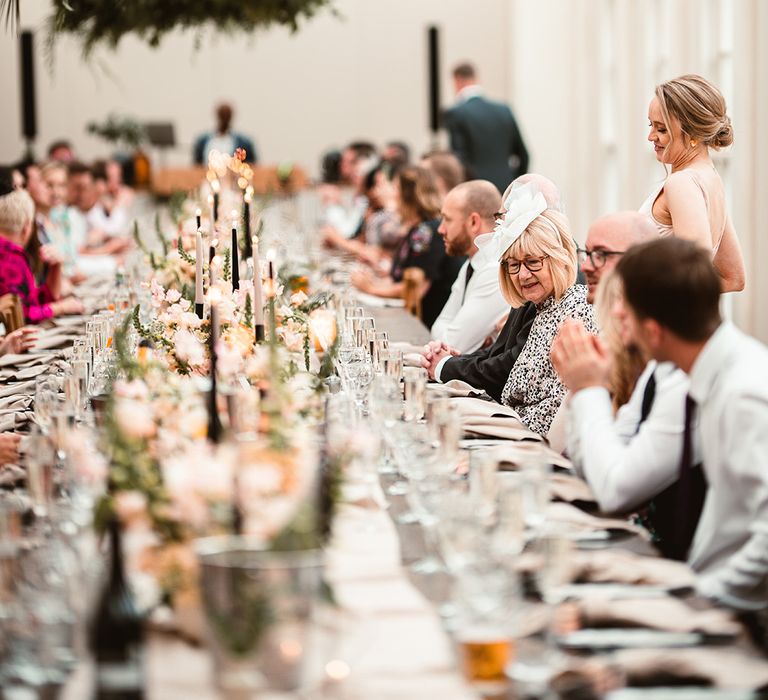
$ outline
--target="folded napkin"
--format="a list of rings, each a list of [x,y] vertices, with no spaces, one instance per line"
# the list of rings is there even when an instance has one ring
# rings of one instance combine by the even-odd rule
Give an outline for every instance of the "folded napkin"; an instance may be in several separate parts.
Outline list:
[[[0,398],[10,397],[10,396],[33,395],[35,391],[36,382],[32,379],[31,381],[19,382],[13,382],[6,385],[0,385]]]
[[[648,534],[644,529],[625,520],[605,518],[593,516],[567,503],[555,502],[547,505],[546,516],[546,521],[566,525],[566,531],[576,537],[580,535],[603,530],[623,530],[647,538]]]
[[[385,298],[372,295],[356,290],[355,295],[359,304],[364,307],[373,308],[384,308],[388,307],[397,308],[401,308],[405,305],[403,299],[399,298]]]
[[[644,649],[620,650],[613,655],[612,659],[626,674],[628,685],[637,686],[663,685],[667,686],[700,684],[725,689],[746,689],[755,690],[768,688],[768,665],[764,658],[754,657],[733,649],[699,647],[688,649],[672,649],[658,650]]]
[[[512,419],[522,426],[522,423],[518,414],[511,408],[498,403],[477,398],[466,396],[452,399],[451,403],[455,406],[463,422],[481,420],[492,418],[505,418]],[[470,385],[466,384],[462,382],[463,385],[471,389]]]
[[[0,410],[12,410],[16,411],[30,408],[30,407],[34,401],[34,396],[25,395],[17,396],[12,395],[6,397],[0,398]]]
[[[443,384],[437,385],[442,387],[447,394],[452,397],[488,396],[483,390],[478,389],[467,383],[461,380],[453,379]]]
[[[464,433],[468,436],[476,435],[480,436],[500,438],[506,440],[524,440],[543,441],[542,437],[524,427],[515,424],[507,418],[490,418],[476,422],[464,423],[462,426]]]
[[[536,442],[528,441],[541,437],[532,432],[525,442],[521,441],[514,442],[508,441],[492,447],[489,451],[499,464],[499,471],[513,471],[521,466],[534,460],[567,468],[571,467],[570,461],[566,458],[552,450],[541,441]]]
[[[76,315],[72,316],[63,316],[52,319],[54,326],[68,328],[84,326],[89,317],[84,315]]]
[[[47,362],[50,358],[50,354],[46,353],[35,353],[31,352],[22,354],[6,354],[0,358],[0,367],[26,367],[41,364]]]
[[[11,382],[32,379],[52,369],[49,365],[32,365],[34,366],[25,367],[20,369],[10,368],[0,371],[0,382]]]
[[[583,627],[638,627],[671,632],[694,632],[709,635],[719,635],[736,636],[743,628],[728,611],[714,608],[696,611],[679,599],[668,598],[652,598],[613,600],[586,599],[579,602],[578,607]]]
[[[18,465],[9,464],[0,466],[0,486],[11,486],[24,480],[26,476],[26,473],[24,469]]]
[[[582,479],[574,476],[556,473],[558,474],[551,474],[548,479],[549,490],[552,498],[556,500],[564,501],[570,503],[595,503],[595,497],[587,483]],[[564,464],[552,461],[552,463],[561,466],[570,466],[570,462],[565,458],[552,451]]]
[[[11,431],[23,427],[31,420],[33,415],[31,411],[0,411],[0,432]]]
[[[38,338],[34,345],[34,350],[42,350],[58,348],[65,346],[69,346],[79,336],[71,333],[58,333],[56,334],[50,334]]]
[[[575,564],[577,568],[575,579],[582,582],[599,583],[617,583],[637,585],[654,585],[675,588],[689,587],[695,585],[695,575],[691,568],[684,563],[666,559],[638,555],[624,550],[615,549],[576,553]]]

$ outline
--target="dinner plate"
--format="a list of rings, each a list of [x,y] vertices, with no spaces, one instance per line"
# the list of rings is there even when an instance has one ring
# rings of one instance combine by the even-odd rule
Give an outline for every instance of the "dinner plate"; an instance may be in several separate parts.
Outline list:
[[[564,648],[576,650],[608,650],[626,648],[676,648],[697,646],[705,641],[704,635],[697,633],[683,633],[633,628],[589,628],[578,630],[557,638],[558,644]]]

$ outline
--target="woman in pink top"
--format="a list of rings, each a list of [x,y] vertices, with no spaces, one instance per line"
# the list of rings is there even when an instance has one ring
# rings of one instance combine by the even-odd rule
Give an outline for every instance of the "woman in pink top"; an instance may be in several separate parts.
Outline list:
[[[32,323],[38,323],[50,317],[70,313],[78,313],[82,311],[82,305],[79,300],[71,298],[57,300],[61,283],[61,264],[53,264],[44,284],[37,286],[24,246],[33,232],[34,205],[28,193],[22,190],[14,190],[0,197],[0,296],[11,293],[19,296],[22,304],[26,321]]]
[[[732,144],[733,132],[723,96],[715,86],[698,75],[685,75],[658,85],[648,113],[650,132],[647,139],[653,143],[657,160],[671,167],[671,173],[643,204],[640,211],[649,215],[662,236],[672,235],[693,240],[712,252],[713,262],[720,277],[723,292],[743,290],[745,283],[744,264],[738,240],[727,210],[723,183],[711,159],[710,148],[717,150]]]

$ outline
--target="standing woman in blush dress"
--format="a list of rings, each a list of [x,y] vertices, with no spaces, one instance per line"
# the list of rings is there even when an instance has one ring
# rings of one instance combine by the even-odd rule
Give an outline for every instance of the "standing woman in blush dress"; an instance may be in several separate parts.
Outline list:
[[[744,264],[738,240],[728,212],[723,183],[711,159],[710,150],[729,146],[733,141],[733,132],[723,96],[716,87],[698,75],[685,75],[658,85],[648,111],[650,131],[647,139],[653,143],[657,160],[671,167],[671,172],[663,183],[653,191],[639,211],[649,215],[662,236],[672,235],[691,240],[712,251],[714,265],[720,277],[723,292],[741,291],[745,284]]]

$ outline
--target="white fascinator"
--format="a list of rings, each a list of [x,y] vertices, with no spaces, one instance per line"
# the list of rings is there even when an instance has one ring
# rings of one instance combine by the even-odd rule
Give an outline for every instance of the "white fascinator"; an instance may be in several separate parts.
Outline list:
[[[522,186],[513,188],[504,203],[506,211],[503,218],[497,219],[493,233],[477,236],[476,245],[481,248],[490,247],[490,251],[494,252],[496,258],[500,261],[507,250],[520,236],[530,224],[536,218],[547,209],[547,204],[543,195],[532,182]]]

